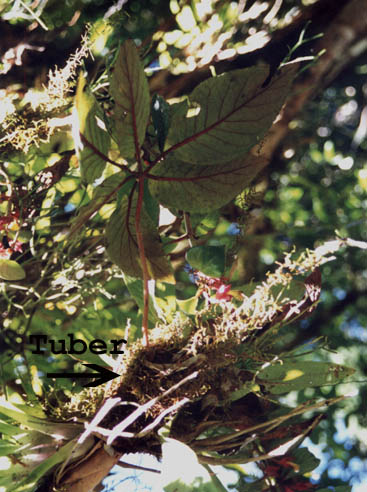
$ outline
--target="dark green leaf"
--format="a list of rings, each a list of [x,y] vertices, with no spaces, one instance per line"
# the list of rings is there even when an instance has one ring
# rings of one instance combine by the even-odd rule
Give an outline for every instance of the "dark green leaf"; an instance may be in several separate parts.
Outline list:
[[[197,246],[190,249],[186,254],[186,259],[194,269],[198,270],[209,276],[216,277],[220,277],[224,274],[225,266],[225,246],[210,246],[204,245],[202,246]]]
[[[291,454],[292,458],[292,462],[299,464],[299,469],[297,472],[300,476],[310,472],[319,466],[320,460],[313,455],[307,448],[300,448],[293,450]]]
[[[115,128],[117,135],[117,142],[121,153],[124,158],[132,158],[136,157],[136,153],[140,152],[140,148],[144,140],[149,117],[149,92],[148,85],[144,70],[139,58],[138,50],[132,40],[127,40],[120,48],[110,76],[110,93],[115,102],[114,110]]]
[[[108,244],[107,251],[112,261],[122,269],[124,273],[133,277],[143,278],[137,242],[135,221],[137,201],[136,196],[133,196],[130,205],[128,199],[125,195],[111,217],[106,229],[106,236]],[[157,231],[157,227],[152,220],[143,204],[140,224],[142,232],[145,252],[150,278],[167,282],[174,283],[174,279],[169,261],[165,256],[159,236]]]
[[[205,212],[218,209],[230,201],[247,187],[258,173],[267,165],[266,159],[249,154],[241,160],[229,163],[212,166],[200,166],[177,161],[174,153],[153,168],[152,174],[170,179],[160,180],[150,179],[149,184],[150,191],[162,205],[192,212]],[[184,181],[178,181],[181,177]]]
[[[107,178],[93,190],[93,201],[104,199],[114,192],[114,191],[125,178],[126,176],[124,172],[120,172],[112,175]],[[115,198],[115,196],[111,196],[111,200]]]
[[[152,119],[155,130],[157,135],[158,145],[161,152],[163,152],[165,143],[167,136],[170,124],[171,117],[170,110],[171,106],[167,103],[163,97],[155,93],[152,98],[151,109]]]

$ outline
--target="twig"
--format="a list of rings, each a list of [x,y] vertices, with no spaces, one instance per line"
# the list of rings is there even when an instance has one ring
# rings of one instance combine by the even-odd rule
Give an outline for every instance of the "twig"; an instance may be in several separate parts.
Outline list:
[[[161,472],[162,471],[150,468],[137,465],[130,464],[125,462],[119,461],[116,465],[121,467],[123,468],[134,469],[151,472],[160,474]]]
[[[40,24],[43,29],[47,31],[49,30],[47,26],[36,13],[31,10],[22,0],[19,0],[20,3],[26,11],[28,11],[31,16]]]
[[[193,246],[193,240],[195,240],[195,236],[193,231],[190,219],[190,215],[188,212],[184,212],[184,222],[187,236],[190,248],[194,247]]]
[[[145,436],[149,433],[162,421],[165,416],[177,410],[181,407],[183,406],[190,401],[190,399],[186,397],[184,398],[178,402],[172,405],[165,410],[151,423],[135,436],[135,437],[140,438]]]
[[[208,445],[220,444],[226,442],[262,428],[268,427],[267,432],[268,432],[290,418],[308,411],[315,410],[323,406],[328,406],[342,400],[347,397],[343,396],[321,401],[307,406],[307,402],[294,409],[289,413],[266,422],[251,426],[243,430],[212,438],[202,439],[193,442],[192,447],[197,449],[202,448],[204,449]]]

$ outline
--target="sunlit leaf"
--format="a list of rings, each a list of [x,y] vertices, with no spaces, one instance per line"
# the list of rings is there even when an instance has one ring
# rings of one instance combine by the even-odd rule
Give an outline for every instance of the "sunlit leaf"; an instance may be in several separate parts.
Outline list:
[[[21,265],[19,265],[16,261],[7,259],[0,259],[0,278],[10,281],[14,281],[21,280],[25,278],[26,274],[24,270]]]
[[[280,394],[287,393],[294,390],[302,390],[309,387],[316,387],[324,385],[329,385],[336,384],[344,379],[354,373],[354,369],[339,365],[325,362],[305,361],[299,361],[295,362],[284,362],[271,365],[260,371],[256,380],[260,384],[264,385],[267,391],[273,394]]]
[[[155,292],[154,301],[156,310],[162,315],[166,321],[171,321],[177,310],[176,294],[176,290],[175,285],[170,284],[162,282],[155,282]]]
[[[19,447],[19,446],[11,442],[4,439],[3,438],[0,442],[0,456],[6,456],[15,452],[16,452]]]
[[[141,279],[139,278],[132,277],[124,273],[124,281],[127,288],[129,292],[134,299],[141,310],[145,309],[144,308],[144,294],[143,283]],[[154,307],[154,302],[153,304],[152,300],[150,295],[149,309],[148,318],[150,322],[154,325],[158,321],[158,317]]]
[[[102,113],[96,100],[92,93],[88,89],[86,81],[83,75],[79,76],[75,102],[79,123],[79,129],[81,136],[80,146],[76,147],[80,164],[82,178],[88,183],[93,183],[96,179],[100,177],[105,167],[106,161],[99,153],[105,156],[108,152],[110,137],[104,125]]]
[[[181,300],[177,299],[177,303],[180,309],[185,313],[191,315],[195,315],[196,313],[198,303],[199,299],[198,296],[194,296],[187,299]]]
[[[190,108],[186,116],[174,115],[167,139],[168,143],[174,147],[178,159],[188,162],[204,165],[211,165],[230,161],[243,156],[257,143],[264,137],[281,108],[289,92],[296,68],[292,66],[284,68],[280,74],[272,78],[269,84],[263,86],[269,74],[268,66],[257,66],[228,72],[222,75],[208,79],[195,88],[189,97]]]
[[[117,142],[121,153],[124,158],[131,158],[136,157],[136,152],[140,152],[140,147],[145,138],[145,134],[149,116],[149,92],[147,80],[140,60],[137,48],[132,40],[127,40],[120,48],[110,76],[110,93],[115,102],[114,111],[115,128],[117,136]]]

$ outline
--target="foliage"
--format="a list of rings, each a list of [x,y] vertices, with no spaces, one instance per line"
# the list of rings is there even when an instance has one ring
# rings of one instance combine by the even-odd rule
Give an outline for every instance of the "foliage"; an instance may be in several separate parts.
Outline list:
[[[286,155],[304,154],[303,160],[292,162],[284,180],[281,169],[274,169],[264,200],[263,213],[274,229],[259,248],[243,248],[251,233],[251,210],[256,204],[268,161],[261,150],[274,121],[294,89],[300,67],[293,61],[270,67],[263,63],[216,74],[197,84],[191,92],[173,100],[150,93],[153,51],[126,39],[139,31],[132,2],[125,14],[113,13],[103,20],[91,13],[92,3],[87,1],[81,17],[97,18],[63,69],[54,69],[35,103],[31,89],[23,99],[11,94],[5,107],[0,145],[2,153],[0,278],[3,301],[1,376],[4,396],[0,408],[1,451],[4,461],[0,486],[7,490],[77,490],[85,484],[85,468],[100,481],[122,454],[143,452],[162,457],[162,489],[167,490],[226,490],[209,466],[257,464],[262,476],[252,479],[239,467],[236,490],[315,490],[309,476],[319,462],[301,443],[312,432],[314,436],[329,407],[345,399],[334,388],[355,370],[327,359],[321,350],[309,358],[301,328],[311,323],[321,296],[321,276],[340,249],[357,246],[356,258],[365,258],[366,243],[349,239],[349,215],[342,222],[330,221],[330,203],[346,181],[316,167],[324,161],[343,169],[349,157],[335,150],[331,141],[290,146]],[[58,352],[35,354],[29,336],[38,332],[60,341],[70,332],[83,341],[127,339],[126,352],[115,360],[110,354],[85,352],[76,361],[107,366],[120,374],[120,378],[98,388],[83,390],[71,380],[46,381],[49,367],[71,372],[75,356]],[[179,29],[153,34],[158,53],[172,53],[183,59],[172,65],[173,74],[182,72],[187,61],[178,50],[185,46],[190,53],[196,29],[203,34],[216,14],[171,1]],[[61,20],[52,2],[42,11],[32,11],[32,17],[49,29],[71,23],[72,11],[64,8]],[[218,10],[223,26],[212,34],[218,41],[221,28],[235,36],[238,25],[231,22],[233,5],[223,1]],[[243,254],[248,254],[246,268],[259,263],[258,282],[240,272]],[[349,193],[355,182],[352,178],[344,194],[337,197],[348,210],[357,199]],[[326,201],[320,198],[322,178],[336,181]],[[256,256],[277,260],[268,273]],[[363,168],[356,171],[361,197],[365,189]],[[14,9],[4,7],[3,19],[14,19]],[[308,158],[310,177],[299,173]],[[325,243],[335,228],[339,229],[339,238]],[[92,459],[104,452],[99,471]],[[305,252],[297,253],[288,246],[294,243]],[[191,470],[176,469],[177,459]],[[93,65],[87,55],[97,54],[98,62]],[[363,213],[353,212],[353,220],[361,220]],[[319,234],[320,223],[329,234]],[[145,2],[134,9],[144,12]],[[313,339],[311,354],[318,344]],[[297,403],[290,402],[296,391]]]

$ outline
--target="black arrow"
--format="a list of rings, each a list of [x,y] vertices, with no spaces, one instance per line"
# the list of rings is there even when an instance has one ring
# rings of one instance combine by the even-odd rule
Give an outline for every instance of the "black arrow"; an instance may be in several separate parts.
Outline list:
[[[83,385],[83,387],[95,387],[105,383],[115,378],[121,376],[103,367],[96,364],[82,364],[85,366],[95,370],[100,374],[94,373],[59,373],[48,373],[45,375],[49,378],[70,378],[74,379],[79,378],[99,378],[94,381],[90,383]]]

